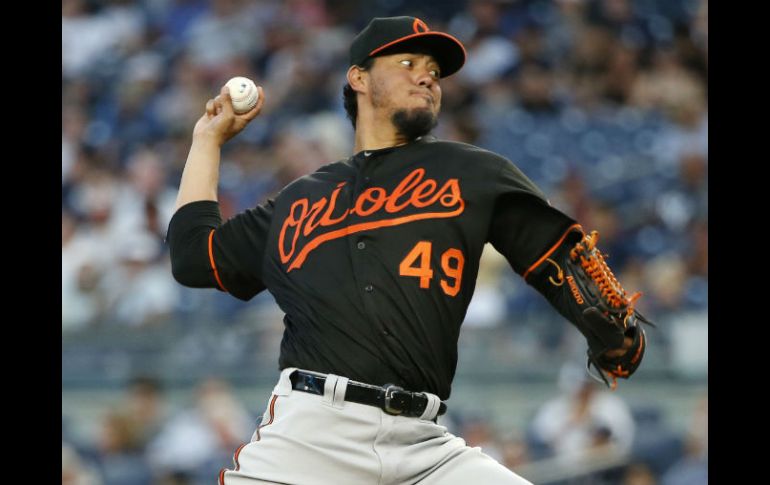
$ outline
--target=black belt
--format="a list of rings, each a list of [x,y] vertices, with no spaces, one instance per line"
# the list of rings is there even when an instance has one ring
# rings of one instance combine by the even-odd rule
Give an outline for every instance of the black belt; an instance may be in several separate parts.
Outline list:
[[[378,407],[388,414],[420,418],[428,405],[428,399],[424,394],[407,391],[398,386],[392,385],[380,387],[350,380],[347,385],[344,399],[351,402]],[[294,390],[320,395],[324,395],[325,376],[308,373],[297,369],[289,376]],[[441,401],[437,415],[444,415],[448,407]]]

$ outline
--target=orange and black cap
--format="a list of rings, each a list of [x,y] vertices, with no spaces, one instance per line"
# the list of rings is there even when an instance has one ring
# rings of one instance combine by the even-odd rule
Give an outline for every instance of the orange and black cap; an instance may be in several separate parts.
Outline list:
[[[375,18],[355,37],[350,48],[350,65],[362,65],[368,58],[398,52],[404,52],[413,48],[422,50],[426,49],[436,60],[440,67],[442,79],[456,72],[465,64],[466,54],[465,48],[459,40],[448,34],[436,31],[431,31],[423,21],[417,18],[408,16]]]

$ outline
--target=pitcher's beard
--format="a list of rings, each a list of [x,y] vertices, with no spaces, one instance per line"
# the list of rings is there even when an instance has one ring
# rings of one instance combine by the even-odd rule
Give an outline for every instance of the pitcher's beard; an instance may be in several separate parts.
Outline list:
[[[410,141],[427,134],[437,125],[437,117],[430,111],[426,109],[401,109],[394,112],[390,119],[400,134],[404,136]]]

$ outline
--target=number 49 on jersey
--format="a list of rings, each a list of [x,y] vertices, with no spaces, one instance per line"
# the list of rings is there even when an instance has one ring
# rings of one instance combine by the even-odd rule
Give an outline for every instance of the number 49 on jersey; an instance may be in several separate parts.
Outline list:
[[[407,254],[399,265],[399,275],[407,277],[419,277],[420,288],[429,289],[435,272],[431,269],[432,241],[419,241]],[[441,269],[445,278],[440,278],[439,284],[444,293],[453,297],[460,292],[464,259],[463,253],[459,249],[449,248],[441,254]]]

